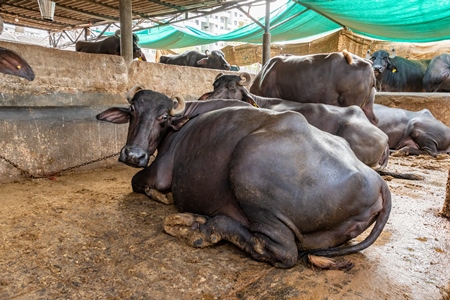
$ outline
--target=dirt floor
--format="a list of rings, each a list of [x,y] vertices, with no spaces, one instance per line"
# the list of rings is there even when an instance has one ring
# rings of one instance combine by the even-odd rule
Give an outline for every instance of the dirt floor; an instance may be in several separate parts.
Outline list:
[[[226,243],[204,249],[191,248],[163,232],[163,218],[176,210],[172,206],[153,202],[143,195],[132,193],[130,179],[137,170],[120,164],[115,168],[86,173],[65,174],[52,180],[38,179],[0,185],[0,299],[371,299],[450,299],[450,220],[440,217],[445,195],[445,188],[450,161],[450,156],[420,157],[392,157],[387,170],[415,173],[425,176],[423,181],[410,181],[387,178],[393,198],[393,207],[390,219],[381,236],[374,245],[357,254],[345,257],[356,265],[350,271],[324,271],[313,269],[302,263],[288,270],[275,268],[267,264],[255,261],[234,246]]]

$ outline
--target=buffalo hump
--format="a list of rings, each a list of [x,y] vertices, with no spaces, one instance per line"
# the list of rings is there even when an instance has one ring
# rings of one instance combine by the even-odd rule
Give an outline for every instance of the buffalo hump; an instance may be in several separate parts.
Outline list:
[[[302,56],[290,55],[282,55],[273,57],[266,63],[255,77],[249,92],[259,96],[284,99],[304,103],[321,103],[339,106],[347,106],[356,105],[362,108],[365,114],[372,123],[376,124],[377,120],[373,112],[373,106],[375,95],[375,88],[376,80],[370,63],[364,59],[345,51],[326,54],[318,54]]]

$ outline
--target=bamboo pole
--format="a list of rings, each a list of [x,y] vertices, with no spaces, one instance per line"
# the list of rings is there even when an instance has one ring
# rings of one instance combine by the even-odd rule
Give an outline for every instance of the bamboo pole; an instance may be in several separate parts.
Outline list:
[[[450,218],[450,170],[449,168],[447,181],[446,188],[446,194],[444,203],[441,214],[445,217]]]

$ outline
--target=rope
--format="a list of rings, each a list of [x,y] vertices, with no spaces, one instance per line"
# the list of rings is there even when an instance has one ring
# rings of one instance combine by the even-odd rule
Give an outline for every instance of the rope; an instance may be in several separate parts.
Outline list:
[[[27,177],[32,179],[45,178],[49,178],[56,175],[60,175],[61,173],[82,167],[91,164],[104,160],[111,158],[120,154],[120,152],[118,152],[113,154],[109,155],[90,161],[82,163],[77,165],[62,169],[58,171],[40,174],[36,175],[22,168],[17,164],[13,162],[4,156],[0,154],[0,159],[8,163],[21,172],[21,174]]]

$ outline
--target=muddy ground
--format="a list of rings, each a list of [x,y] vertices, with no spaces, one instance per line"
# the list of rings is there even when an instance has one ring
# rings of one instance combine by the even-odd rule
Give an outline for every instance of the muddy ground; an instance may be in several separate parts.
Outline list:
[[[300,263],[291,269],[277,269],[267,264],[255,261],[234,246],[226,243],[204,249],[191,248],[163,232],[163,217],[175,212],[174,207],[154,202],[143,195],[132,193],[130,179],[137,170],[117,163],[117,167],[88,173],[65,174],[52,179],[36,179],[0,185],[0,299],[371,299],[450,299],[450,220],[440,217],[445,195],[445,188],[450,161],[449,156],[432,157],[421,156],[417,157],[392,157],[387,170],[422,174],[425,180],[411,181],[387,178],[393,198],[393,207],[390,219],[381,236],[375,244],[359,253],[345,257],[356,265],[350,271],[321,271]]]

